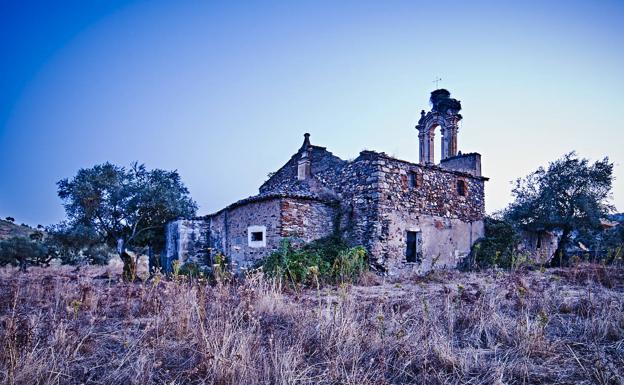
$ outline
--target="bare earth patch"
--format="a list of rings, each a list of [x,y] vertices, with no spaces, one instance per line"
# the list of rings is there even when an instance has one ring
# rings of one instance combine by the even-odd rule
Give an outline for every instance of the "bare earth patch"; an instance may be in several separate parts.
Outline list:
[[[300,291],[285,290],[258,275],[236,284],[211,286],[201,282],[154,280],[130,284],[120,282],[116,271],[105,268],[89,268],[76,271],[71,268],[32,269],[25,275],[9,269],[0,270],[0,382],[7,384],[262,384],[266,383],[377,384],[423,383],[432,384],[624,384],[624,270],[593,265],[584,265],[574,268],[541,271],[466,273],[447,271],[400,281],[373,278],[368,286],[330,287]]]

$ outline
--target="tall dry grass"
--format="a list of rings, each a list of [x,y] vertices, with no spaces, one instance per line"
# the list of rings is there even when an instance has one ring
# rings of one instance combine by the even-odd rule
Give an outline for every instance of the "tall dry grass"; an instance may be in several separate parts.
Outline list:
[[[130,285],[102,277],[97,270],[34,269],[26,275],[7,270],[0,272],[0,381],[5,384],[395,384],[408,383],[437,384],[622,384],[624,376],[624,271],[610,268],[588,266],[543,272],[437,273],[429,277],[374,284],[370,286],[349,286],[290,293],[258,275],[234,284],[212,286],[199,282],[154,280]]]

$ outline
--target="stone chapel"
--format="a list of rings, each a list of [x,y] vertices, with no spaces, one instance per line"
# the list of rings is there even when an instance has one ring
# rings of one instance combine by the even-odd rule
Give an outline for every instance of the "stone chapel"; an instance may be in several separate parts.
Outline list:
[[[312,144],[310,134],[305,133],[302,145],[281,168],[259,187],[259,194],[238,201],[210,215],[176,220],[167,225],[167,244],[163,263],[166,267],[174,260],[210,265],[216,252],[225,255],[236,269],[250,267],[278,248],[281,240],[287,237],[298,243],[309,242],[338,232],[353,246],[360,245],[366,248],[371,266],[378,271],[394,275],[410,271],[424,272],[436,268],[453,268],[468,255],[474,242],[484,235],[484,184],[488,179],[481,175],[481,154],[457,152],[461,104],[445,88],[431,92],[431,111],[422,111],[417,126],[419,141],[419,163],[394,158],[380,152],[362,151],[356,159],[348,161],[341,159],[323,147]],[[434,164],[436,132],[440,133],[440,163]]]

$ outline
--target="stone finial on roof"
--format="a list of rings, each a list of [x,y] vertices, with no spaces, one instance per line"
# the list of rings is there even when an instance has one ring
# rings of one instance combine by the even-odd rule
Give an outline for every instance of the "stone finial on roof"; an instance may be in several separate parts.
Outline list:
[[[304,136],[304,141],[302,145],[300,150],[304,150],[309,148],[311,146],[310,139],[310,135],[309,133],[305,133]]]
[[[311,174],[311,161],[309,155],[311,145],[309,140],[310,134],[305,132],[304,137],[304,142],[299,152],[301,154],[300,158],[298,162],[298,180],[305,180],[310,178]]]

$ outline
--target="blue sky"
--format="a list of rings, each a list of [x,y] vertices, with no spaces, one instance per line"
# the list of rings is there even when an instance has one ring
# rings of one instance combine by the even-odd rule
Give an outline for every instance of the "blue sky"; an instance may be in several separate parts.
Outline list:
[[[363,149],[382,151],[413,162],[418,160],[417,132],[414,127],[438,76],[444,80],[439,84],[463,102],[463,118],[457,147],[463,152],[479,151],[483,157],[483,173],[491,178],[486,189],[486,211],[501,209],[510,201],[511,181],[572,150],[593,160],[608,156],[615,162],[614,204],[624,211],[624,131],[620,116],[624,109],[624,1],[499,2],[335,1],[286,2],[94,1],[33,2],[0,0],[0,216],[14,216],[19,223],[50,224],[63,219],[63,209],[56,195],[55,181],[75,174],[78,169],[107,161],[127,166],[136,159],[152,168],[178,169],[204,215],[240,198],[255,194],[268,173],[280,167],[301,144],[304,132],[310,132],[312,143],[324,146],[345,159],[354,158]]]

